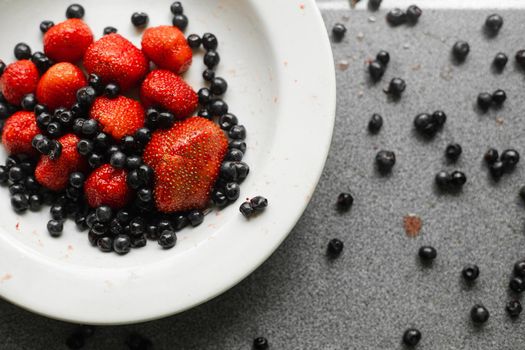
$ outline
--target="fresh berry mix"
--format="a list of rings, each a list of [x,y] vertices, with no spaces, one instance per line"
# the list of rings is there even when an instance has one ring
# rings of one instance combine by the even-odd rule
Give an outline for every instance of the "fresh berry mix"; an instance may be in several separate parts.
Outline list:
[[[64,233],[64,220],[73,219],[79,229],[88,231],[89,243],[103,252],[128,253],[131,249],[145,246],[148,240],[156,240],[162,250],[174,247],[177,241],[177,232],[187,226],[195,227],[202,223],[211,203],[219,209],[239,200],[240,186],[249,173],[249,167],[243,160],[246,148],[247,131],[230,109],[223,97],[229,88],[227,81],[222,77],[215,76],[214,71],[220,62],[218,37],[211,33],[183,35],[188,22],[181,3],[176,1],[170,7],[174,24],[147,28],[142,35],[141,50],[118,33],[116,28],[108,25],[98,41],[84,20],[85,10],[80,4],[71,4],[66,11],[66,20],[56,24],[50,21],[41,21],[44,51],[33,53],[26,43],[18,43],[13,51],[17,60],[7,66],[1,61],[0,93],[0,116],[3,122],[2,142],[9,156],[0,170],[0,183],[9,188],[13,210],[19,212],[40,210],[50,204],[50,220],[46,223],[50,236],[59,237]],[[204,50],[205,84],[198,93],[179,75],[190,68],[194,50]],[[262,212],[269,202],[262,196],[255,196],[241,206],[242,215],[249,217]],[[142,28],[148,26],[148,14],[137,12],[131,15],[132,25]],[[82,347],[85,337],[76,332],[67,340],[70,347]],[[139,88],[140,100],[129,98],[125,94],[133,88]],[[150,68],[150,61],[155,64],[155,69]]]

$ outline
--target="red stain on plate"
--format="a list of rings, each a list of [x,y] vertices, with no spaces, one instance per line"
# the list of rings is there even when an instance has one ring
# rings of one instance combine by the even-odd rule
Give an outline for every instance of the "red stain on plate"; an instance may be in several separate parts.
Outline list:
[[[422,226],[422,222],[421,218],[414,214],[408,214],[403,218],[404,228],[407,236],[411,237],[415,237],[418,236],[421,230]]]
[[[5,282],[3,281],[7,281],[11,279],[12,279],[12,275],[8,273],[4,274],[1,278],[0,276],[0,283]]]
[[[302,2],[299,6],[301,10],[304,10],[305,6]]]
[[[17,231],[19,231],[20,225],[20,224],[18,221],[15,227]]]

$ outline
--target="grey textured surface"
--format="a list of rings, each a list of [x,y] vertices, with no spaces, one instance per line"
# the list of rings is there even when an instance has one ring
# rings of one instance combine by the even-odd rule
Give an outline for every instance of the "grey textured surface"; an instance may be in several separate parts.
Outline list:
[[[348,61],[348,69],[337,71],[338,107],[334,139],[327,165],[312,202],[288,239],[263,266],[237,286],[216,299],[182,314],[158,321],[130,326],[99,328],[85,349],[124,349],[123,338],[134,329],[152,339],[156,349],[250,349],[253,337],[263,335],[269,339],[272,349],[403,349],[400,340],[405,327],[416,326],[423,332],[419,349],[525,349],[525,325],[521,320],[511,321],[503,310],[509,296],[506,288],[512,263],[525,255],[524,208],[519,202],[517,192],[524,174],[523,165],[496,185],[491,182],[480,158],[490,145],[500,149],[514,147],[523,152],[525,75],[510,62],[503,74],[492,74],[489,64],[497,51],[512,54],[525,44],[523,37],[523,13],[504,11],[505,25],[498,38],[488,39],[481,33],[481,25],[489,11],[466,12],[426,11],[417,26],[391,29],[384,23],[384,13],[354,12],[324,12],[327,28],[337,21],[345,21],[349,30],[344,42],[333,45],[336,63]],[[0,349],[62,349],[65,337],[75,326],[31,314],[5,302],[0,302]],[[428,142],[414,136],[412,121],[416,113],[444,108],[449,118],[445,128],[434,140]],[[462,194],[441,196],[433,187],[433,176],[439,169],[463,169],[469,178]],[[368,84],[364,61],[380,49],[387,49],[391,55],[391,62],[381,84]],[[504,88],[509,96],[504,108],[481,115],[472,106],[478,92]],[[398,161],[391,177],[380,177],[374,171],[373,158],[379,148],[395,150]],[[409,86],[399,103],[389,102],[381,90],[393,76],[403,77]],[[464,65],[456,66],[450,63],[450,47],[459,38],[470,41],[472,51]],[[480,301],[492,312],[489,322],[479,329],[472,326],[468,316],[471,306]],[[419,238],[407,238],[401,220],[410,212],[423,218],[423,229]],[[349,213],[339,215],[334,209],[335,197],[342,190],[349,190],[355,194],[355,205]],[[475,286],[469,288],[460,281],[460,268],[468,262],[480,265],[481,275]],[[432,268],[423,267],[415,256],[421,244],[433,244],[439,255]],[[460,142],[465,152],[456,166],[447,165],[442,154],[446,144],[452,141]],[[339,259],[330,262],[324,255],[327,242],[334,236],[345,241],[345,251]],[[378,136],[370,136],[366,130],[368,119],[373,112],[382,113],[386,124]],[[368,21],[372,14],[377,22]]]

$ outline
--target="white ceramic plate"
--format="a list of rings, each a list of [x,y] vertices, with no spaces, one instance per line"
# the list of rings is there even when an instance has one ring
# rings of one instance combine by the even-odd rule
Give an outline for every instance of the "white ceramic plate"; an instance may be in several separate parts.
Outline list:
[[[82,323],[105,324],[130,323],[158,318],[182,311],[218,295],[239,282],[269,257],[291,230],[309,201],[321,173],[330,144],[335,112],[335,78],[331,50],[323,21],[313,0],[185,0],[183,4],[190,23],[186,33],[211,31],[218,36],[221,61],[217,74],[226,78],[230,86],[225,99],[248,131],[246,161],[251,167],[250,175],[242,186],[241,199],[225,210],[211,213],[200,227],[180,231],[176,248],[164,251],[153,241],[144,248],[132,250],[128,255],[104,254],[89,245],[86,233],[78,232],[71,221],[67,222],[63,236],[56,239],[50,237],[45,228],[49,215],[47,211],[17,215],[11,210],[7,188],[0,188],[0,212],[0,296],[29,310],[54,318]],[[14,59],[12,51],[17,42],[26,42],[35,50],[42,50],[39,22],[45,19],[61,22],[70,0],[0,0],[0,57],[9,62]],[[141,33],[130,24],[130,15],[136,11],[144,11],[150,15],[150,26],[171,23],[170,0],[154,1],[126,0],[81,0],[86,12],[85,20],[99,39],[105,26],[111,25],[139,46]],[[269,199],[269,206],[264,214],[247,222],[237,210],[243,198],[261,194]],[[196,90],[202,85],[202,54],[198,54],[186,77]]]

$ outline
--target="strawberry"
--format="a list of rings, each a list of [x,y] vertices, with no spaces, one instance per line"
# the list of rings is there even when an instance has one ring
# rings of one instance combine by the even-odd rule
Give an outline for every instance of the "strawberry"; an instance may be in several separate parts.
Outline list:
[[[142,49],[145,55],[160,68],[170,70],[178,74],[186,72],[192,62],[192,50],[188,44],[185,36],[177,27],[171,26],[159,26],[146,29],[142,38]]]
[[[104,83],[117,83],[123,92],[139,84],[146,74],[148,70],[148,62],[143,53],[128,40],[118,34],[109,34],[90,45],[85,54],[83,63],[86,69],[90,74],[94,73],[100,76]]]
[[[24,95],[35,92],[39,77],[39,72],[36,66],[29,60],[20,60],[13,63],[9,64],[1,76],[0,81],[0,90],[8,102],[14,105],[20,105],[21,100]]]
[[[124,207],[128,203],[131,198],[131,193],[126,183],[127,174],[126,170],[115,168],[108,164],[104,164],[92,172],[84,184],[84,194],[90,207],[98,207],[102,205],[108,205],[114,209],[118,209]]]
[[[82,71],[76,66],[67,62],[54,64],[51,68],[50,67],[40,80],[37,87],[36,96],[39,103],[46,105],[51,111],[59,107],[70,108],[76,101],[76,91],[82,87],[87,85],[86,79]]]
[[[154,106],[163,108],[168,110],[174,114],[177,119],[182,119],[190,115],[196,109],[198,102],[198,97],[194,90],[180,77],[176,74],[167,70],[153,70],[147,76],[143,82],[141,87],[140,94],[142,103],[146,107]]]
[[[204,208],[208,204],[211,190],[218,176],[221,163],[228,148],[228,139],[222,130],[213,122],[201,117],[192,117],[174,125],[171,129],[154,132],[151,140],[146,147],[143,156],[144,162],[154,170],[155,178],[154,193],[156,206],[160,212],[173,212]]]
[[[44,45],[44,51],[47,56],[56,62],[76,62],[82,59],[88,47],[93,41],[93,35],[89,27],[80,19],[73,18],[54,25],[46,32],[43,39]]]
[[[62,147],[62,151],[57,159],[53,160],[46,156],[42,155],[35,169],[35,178],[43,186],[55,191],[62,190],[66,188],[69,178],[70,173],[77,171],[84,171],[87,167],[86,159],[77,152],[77,144],[80,139],[75,134],[67,134],[58,139]]]
[[[37,151],[31,145],[33,139],[40,131],[36,123],[36,117],[33,112],[25,111],[19,111],[10,116],[5,122],[2,135],[2,142],[9,154],[25,154],[31,156],[38,155]]]
[[[117,98],[111,99],[104,97],[97,98],[93,104],[90,111],[90,116],[102,124],[104,132],[111,134],[115,139],[120,140],[123,136],[134,134],[136,130],[144,126],[145,114],[144,110],[139,102],[130,98],[122,96],[118,96]]]

